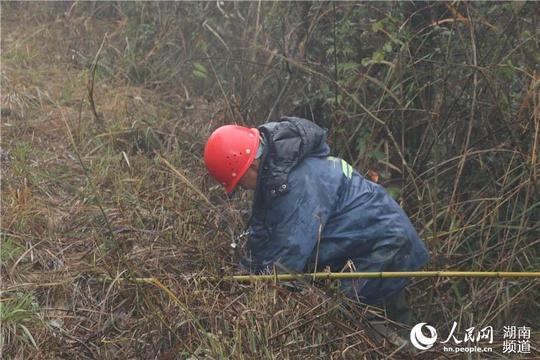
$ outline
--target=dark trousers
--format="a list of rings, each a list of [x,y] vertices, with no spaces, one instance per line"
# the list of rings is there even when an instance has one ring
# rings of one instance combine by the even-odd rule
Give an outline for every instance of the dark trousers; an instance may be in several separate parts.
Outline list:
[[[387,318],[397,323],[405,326],[409,328],[413,326],[413,315],[412,310],[408,303],[406,295],[405,289],[402,289],[399,293],[389,298],[384,300],[382,304],[382,309],[384,310],[386,318]]]
[[[380,344],[385,340],[397,346],[402,347],[408,346],[410,329],[413,324],[413,313],[411,308],[408,303],[406,296],[405,289],[403,289],[398,294],[386,299],[373,307],[382,311],[376,314],[370,313],[367,315],[368,331],[373,339]]]

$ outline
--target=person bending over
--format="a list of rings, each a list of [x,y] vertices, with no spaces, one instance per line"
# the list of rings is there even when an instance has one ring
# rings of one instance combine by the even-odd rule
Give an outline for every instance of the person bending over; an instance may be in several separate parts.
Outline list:
[[[237,185],[255,191],[246,252],[239,264],[241,268],[255,274],[270,273],[276,264],[294,273],[304,273],[325,271],[386,272],[417,271],[430,261],[427,250],[408,217],[383,187],[366,179],[343,159],[332,156],[326,140],[327,130],[308,120],[294,117],[284,117],[252,129],[236,125],[225,125],[214,131],[208,139],[204,151],[204,162],[209,173],[225,187],[229,195]],[[407,303],[404,290],[410,277],[345,279],[341,281],[342,291],[348,296],[365,304],[383,307],[388,319],[412,327],[412,311]]]

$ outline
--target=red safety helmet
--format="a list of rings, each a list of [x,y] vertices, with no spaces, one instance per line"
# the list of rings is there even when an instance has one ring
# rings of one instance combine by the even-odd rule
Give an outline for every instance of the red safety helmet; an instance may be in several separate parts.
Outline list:
[[[230,194],[238,182],[248,169],[255,157],[257,152],[260,140],[260,134],[258,129],[254,128],[248,128],[236,125],[225,125],[214,131],[208,139],[204,151],[204,160],[206,168],[213,177],[224,185],[226,193]]]

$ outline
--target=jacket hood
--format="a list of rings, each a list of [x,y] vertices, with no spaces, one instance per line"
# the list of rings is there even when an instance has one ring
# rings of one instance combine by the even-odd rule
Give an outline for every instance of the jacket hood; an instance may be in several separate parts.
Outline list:
[[[258,128],[265,140],[267,144],[262,160],[262,172],[260,180],[273,197],[277,197],[288,192],[288,177],[293,168],[301,161],[307,157],[325,157],[330,155],[330,148],[326,142],[327,136],[327,129],[323,128],[308,120],[295,117],[283,117],[276,121],[268,123],[263,125]]]

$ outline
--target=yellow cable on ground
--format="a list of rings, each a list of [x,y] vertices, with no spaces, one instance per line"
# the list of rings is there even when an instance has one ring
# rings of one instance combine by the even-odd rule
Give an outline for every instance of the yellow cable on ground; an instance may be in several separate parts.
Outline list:
[[[374,278],[383,278],[406,277],[416,278],[429,277],[494,278],[540,278],[540,272],[486,272],[464,271],[414,271],[410,272],[348,272],[344,273],[328,272],[289,274],[244,275],[216,276],[203,276],[192,274],[183,276],[184,280],[200,282],[204,282],[217,283],[221,281],[229,281],[247,283],[259,281],[274,281],[272,282],[299,280],[310,281],[308,280],[341,279]],[[162,287],[157,279],[152,277],[148,278],[134,278],[128,277],[124,278],[112,279],[105,277],[100,279],[100,282],[107,282],[116,281],[120,282],[127,281],[137,283],[155,283],[158,287]]]
[[[185,278],[201,281],[215,282],[224,281],[247,282],[252,282],[260,280],[265,281],[289,281],[297,279],[309,280],[318,279],[345,279],[368,278],[418,277],[472,277],[495,278],[540,278],[540,272],[486,272],[464,271],[416,271],[414,272],[348,272],[344,273],[326,272],[313,273],[291,274],[246,275],[237,275],[217,277],[213,276],[201,276],[187,277]]]

